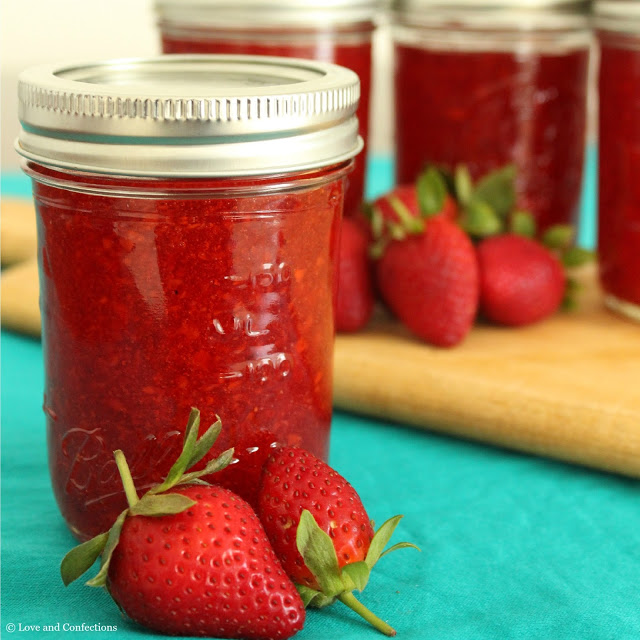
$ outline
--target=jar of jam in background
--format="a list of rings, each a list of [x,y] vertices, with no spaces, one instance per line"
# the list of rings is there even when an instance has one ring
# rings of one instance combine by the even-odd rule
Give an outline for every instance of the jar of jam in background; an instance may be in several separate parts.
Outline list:
[[[372,45],[379,0],[156,0],[155,5],[160,27],[163,53],[224,53],[281,56],[320,60],[340,65],[357,72],[361,83],[361,99],[358,111],[360,134],[366,144],[368,139],[372,73]],[[345,215],[353,215],[359,212],[364,196],[366,163],[364,155],[356,160],[354,170],[348,178],[345,199]]]
[[[32,180],[37,214],[45,370],[45,409],[52,485],[63,515],[74,534],[83,540],[105,530],[126,505],[112,452],[120,447],[126,455],[139,491],[162,479],[179,453],[191,406],[201,409],[203,427],[220,417],[224,428],[213,453],[238,445],[252,447],[252,438],[300,445],[326,458],[332,406],[334,259],[343,204],[345,178],[362,146],[355,114],[359,91],[357,74],[335,65],[299,60],[242,56],[169,56],[162,58],[32,68],[19,77],[19,110],[22,127],[16,147]]]
[[[635,0],[597,1],[595,7],[600,53],[599,91],[600,99],[599,124],[599,223],[598,239],[601,281],[605,292],[605,302],[612,309],[640,321],[640,3]]]
[[[468,166],[474,179],[505,164],[514,163],[518,170],[518,206],[533,212],[541,227],[577,220],[581,194],[586,132],[587,83],[591,41],[587,3],[583,0],[396,0],[394,10],[395,89],[397,182],[413,181],[427,162],[451,168],[462,162]]]

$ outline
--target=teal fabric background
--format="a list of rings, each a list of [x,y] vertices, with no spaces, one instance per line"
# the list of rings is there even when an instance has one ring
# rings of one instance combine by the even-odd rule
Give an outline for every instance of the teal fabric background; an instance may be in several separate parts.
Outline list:
[[[397,513],[405,514],[396,535],[419,545],[423,553],[404,549],[381,560],[361,600],[397,628],[398,638],[412,640],[639,640],[640,636],[640,482],[415,430],[399,425],[337,412],[333,426],[330,462],[355,485],[377,524]],[[65,632],[9,631],[10,625],[117,625],[113,638],[155,637],[123,618],[105,593],[76,583],[65,589],[58,575],[59,560],[74,543],[59,516],[48,481],[42,396],[43,372],[41,346],[38,341],[2,332],[2,376],[2,617],[0,628],[5,637],[53,638]],[[356,640],[382,637],[339,603],[327,610],[310,612],[299,640]],[[24,192],[25,181],[12,177],[3,182],[3,192]],[[70,632],[72,638],[110,638],[109,632]],[[388,184],[388,164],[381,164],[380,180],[373,184]]]

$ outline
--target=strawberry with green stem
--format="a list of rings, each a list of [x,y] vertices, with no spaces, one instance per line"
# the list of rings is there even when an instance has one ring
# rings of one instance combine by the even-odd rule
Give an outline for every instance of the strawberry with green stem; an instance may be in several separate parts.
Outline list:
[[[111,529],[70,551],[61,562],[61,573],[65,586],[80,577],[100,555],[102,565],[97,575],[86,584],[106,588],[118,606],[133,620],[162,633],[267,640],[287,639],[302,628],[305,616],[303,604],[295,588],[284,572],[255,513],[247,503],[227,489],[210,485],[201,478],[224,468],[233,457],[233,449],[226,451],[200,471],[186,472],[205,457],[220,432],[219,420],[198,440],[199,412],[193,409],[186,430],[183,451],[164,481],[139,498],[122,451],[114,452],[129,506],[122,512]]]
[[[354,596],[353,591],[362,591],[368,582],[371,571],[379,559],[394,550],[407,547],[418,548],[409,543],[399,543],[384,551],[402,516],[396,516],[388,520],[374,533],[371,521],[356,491],[341,475],[307,451],[297,448],[283,448],[273,453],[265,465],[258,497],[258,512],[271,542],[285,570],[294,582],[306,606],[324,607],[338,600],[352,609],[381,632],[390,636],[395,635],[395,630],[369,610]]]
[[[392,239],[400,240],[406,237],[407,233],[419,233],[424,230],[425,222],[428,218],[438,215],[453,221],[457,218],[458,211],[455,201],[449,193],[444,179],[439,170],[434,167],[428,167],[418,178],[415,183],[400,185],[371,204],[365,206],[364,212],[369,224],[370,236],[374,244],[374,253],[380,253],[385,244]]]
[[[571,275],[571,270],[593,260],[593,253],[574,245],[575,231],[571,225],[556,225],[546,229],[539,240],[537,225],[533,216],[527,212],[515,210],[509,213],[499,233],[482,239],[476,247],[480,269],[480,306],[484,316],[495,323],[507,326],[524,326],[538,322],[550,316],[562,307],[567,310],[575,307],[575,297],[578,287],[576,280]]]
[[[376,281],[382,298],[394,314],[415,334],[430,344],[441,347],[452,347],[460,343],[471,330],[478,309],[479,289],[479,280],[477,259],[474,248],[467,234],[456,224],[438,215],[427,220],[423,231],[416,233],[408,233],[404,239],[391,241],[384,249],[376,264]]]
[[[593,253],[574,245],[575,231],[571,225],[555,225],[545,230],[539,239],[536,220],[531,213],[516,209],[515,166],[508,165],[489,173],[474,184],[466,167],[460,165],[449,179],[461,208],[460,225],[476,241],[480,270],[480,304],[485,316],[492,321],[508,326],[523,326],[543,319],[555,312],[561,305],[568,309],[574,306],[577,283],[567,272],[594,259]]]

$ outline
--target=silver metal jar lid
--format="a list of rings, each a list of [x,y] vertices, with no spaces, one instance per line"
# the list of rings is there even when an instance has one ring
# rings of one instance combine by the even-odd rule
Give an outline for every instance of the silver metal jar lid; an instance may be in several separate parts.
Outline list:
[[[155,9],[161,24],[200,27],[235,27],[247,29],[283,26],[311,28],[316,25],[345,25],[373,21],[381,8],[382,0],[156,0]]]
[[[178,177],[259,175],[303,170],[336,164],[354,157],[362,148],[355,114],[359,98],[359,79],[353,71],[332,64],[288,58],[229,55],[177,55],[143,59],[127,59],[78,64],[37,66],[27,70],[18,77],[19,115],[22,127],[15,145],[19,154],[44,165],[92,172],[138,176]]]
[[[396,19],[406,24],[420,25],[424,24],[440,26],[452,23],[458,23],[478,28],[500,26],[522,29],[535,29],[583,28],[588,26],[591,0],[394,0],[393,9]]]
[[[640,33],[640,1],[636,0],[595,0],[594,7],[594,13],[596,20],[596,26],[599,28],[632,33]]]

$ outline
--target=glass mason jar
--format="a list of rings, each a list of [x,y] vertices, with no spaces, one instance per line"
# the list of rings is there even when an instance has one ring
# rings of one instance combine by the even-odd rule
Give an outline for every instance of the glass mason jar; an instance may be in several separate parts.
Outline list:
[[[296,57],[334,63],[350,69],[358,74],[361,84],[361,97],[358,113],[361,136],[366,143],[368,138],[372,71],[372,43],[379,0],[156,0],[155,5],[161,33],[163,53],[183,53],[245,54]],[[345,197],[345,215],[354,215],[359,212],[364,196],[366,163],[364,156],[356,160],[354,169],[347,181],[348,186]]]
[[[401,183],[413,181],[427,162],[451,168],[461,162],[468,166],[474,179],[502,165],[514,163],[518,170],[518,206],[533,212],[541,227],[577,219],[582,183],[586,129],[587,82],[591,39],[587,11],[589,3],[582,0],[396,0],[394,13],[397,180]]]
[[[599,126],[599,251],[601,281],[605,292],[605,302],[609,307],[630,317],[640,321],[640,3],[634,0],[596,1],[595,8],[601,58],[599,80],[600,107]]]
[[[224,427],[213,454],[232,446],[251,447],[266,431],[273,441],[301,445],[326,458],[332,403],[334,259],[343,204],[344,180],[362,146],[357,129],[358,78],[353,72],[331,64],[288,59],[244,56],[169,56],[161,58],[33,68],[19,76],[19,109],[22,126],[17,145],[26,173],[32,177],[37,214],[46,387],[44,404],[52,481],[58,504],[71,530],[82,540],[107,529],[126,504],[111,452],[123,449],[139,491],[162,479],[179,453],[190,407],[199,407],[206,427],[220,417]]]

